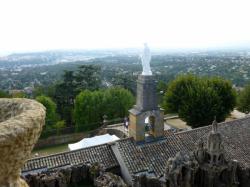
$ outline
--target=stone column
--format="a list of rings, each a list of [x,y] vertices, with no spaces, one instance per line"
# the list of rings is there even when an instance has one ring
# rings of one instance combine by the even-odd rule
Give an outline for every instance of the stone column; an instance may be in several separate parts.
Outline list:
[[[139,75],[137,82],[137,93],[136,104],[133,108],[129,110],[129,116],[130,120],[129,127],[129,136],[134,137],[134,138],[137,142],[142,141],[144,141],[145,137],[145,118],[149,117],[153,117],[154,119],[154,124],[150,124],[153,126],[151,130],[150,134],[152,134],[155,138],[163,136],[164,130],[164,114],[163,110],[158,107],[157,97],[156,86],[156,82],[153,75]]]
[[[136,108],[141,111],[147,111],[156,110],[158,107],[157,99],[156,84],[155,80],[153,75],[140,75],[138,76],[137,85],[137,93],[136,104]]]

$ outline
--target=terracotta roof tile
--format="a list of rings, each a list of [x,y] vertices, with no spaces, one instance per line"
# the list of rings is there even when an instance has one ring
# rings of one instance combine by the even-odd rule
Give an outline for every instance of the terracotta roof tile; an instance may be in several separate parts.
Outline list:
[[[238,160],[241,166],[244,167],[250,168],[250,117],[245,118],[227,122],[225,122],[218,124],[218,131],[221,133],[226,155],[229,159],[233,159]],[[178,133],[174,134],[184,143],[187,148],[187,149],[191,151],[195,148],[195,144],[198,143],[199,139],[201,138],[205,140],[204,142],[206,143],[206,139],[210,130],[211,130],[211,125],[209,126],[203,127],[191,130]]]
[[[148,163],[143,153],[140,149],[138,149],[133,139],[131,138],[127,138],[129,139],[124,139],[116,142],[116,144],[126,165],[127,166],[130,173],[136,173],[140,172],[147,171],[148,167]]]
[[[42,157],[31,159],[27,161],[22,169],[22,172],[34,171],[35,170],[45,169],[47,170],[65,166],[66,165],[74,165],[81,164],[89,162],[90,163],[98,162],[102,164],[103,164],[106,169],[114,167],[119,166],[119,165],[111,149],[108,144],[102,144],[104,145],[100,145],[82,149],[61,153],[56,154],[44,157]]]
[[[174,157],[176,153],[182,150],[185,150],[185,147],[175,136],[171,136],[161,141],[149,144],[145,144],[139,147],[142,151],[147,159],[149,166],[150,164],[153,170],[157,177],[163,175],[163,173],[167,163],[167,161],[169,158],[170,157]]]
[[[205,143],[208,134],[211,130],[211,125],[203,127],[177,133],[172,133],[166,132],[170,135],[165,137],[165,139],[159,141],[137,145],[135,143],[132,139],[125,139],[119,143],[121,153],[126,162],[125,162],[128,168],[130,173],[137,173],[148,169],[148,170],[152,169],[156,176],[162,176],[168,159],[175,156],[177,152],[182,151],[186,152],[193,151],[200,138],[204,139]],[[250,168],[250,117],[246,118],[218,124],[218,129],[221,133],[223,138],[225,149],[226,157],[230,159],[234,159],[239,161],[241,166],[244,167]],[[138,153],[140,156],[137,157]]]
[[[180,151],[193,151],[200,138],[202,138],[206,143],[206,138],[211,129],[211,126],[203,127],[177,133],[165,132],[165,138],[154,142],[137,145],[132,138],[123,139],[116,142],[117,147],[130,173],[132,174],[151,170],[157,176],[163,175],[167,160],[171,157],[175,156],[176,153]],[[101,145],[74,151],[62,153],[45,157],[32,159],[27,161],[22,171],[28,171],[42,169],[49,169],[58,167],[62,167],[66,165],[74,165],[87,162],[93,163],[94,162],[99,162],[103,164],[105,168],[111,168],[119,165],[112,150],[108,144]],[[238,160],[241,166],[244,167],[250,168],[250,117],[218,124],[218,131],[221,132],[223,140],[227,158]]]

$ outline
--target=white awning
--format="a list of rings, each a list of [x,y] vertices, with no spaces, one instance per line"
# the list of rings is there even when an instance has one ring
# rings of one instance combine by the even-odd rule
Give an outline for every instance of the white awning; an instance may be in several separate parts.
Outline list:
[[[108,134],[103,134],[105,135],[96,136],[89,138],[85,138],[78,142],[73,144],[68,144],[68,148],[71,150],[74,150],[88,147],[102,144],[114,141],[119,140],[119,138],[117,136]]]

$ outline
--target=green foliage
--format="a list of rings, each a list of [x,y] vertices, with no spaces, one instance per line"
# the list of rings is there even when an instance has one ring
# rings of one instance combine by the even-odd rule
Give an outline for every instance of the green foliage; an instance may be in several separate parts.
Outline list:
[[[167,113],[168,112],[178,113],[181,119],[185,120],[189,126],[196,127],[203,126],[211,124],[216,115],[218,122],[224,121],[233,109],[236,103],[236,96],[234,91],[230,82],[219,78],[206,78],[198,77],[191,75],[183,75],[185,76],[180,76],[170,83],[166,93],[164,97],[163,106]]]
[[[101,69],[100,66],[92,65],[82,65],[81,67],[80,65],[77,71],[75,76],[76,86],[76,91],[79,92],[86,89],[91,90],[91,91],[99,89],[101,84],[101,78],[100,73]]]
[[[55,92],[54,99],[57,105],[57,111],[61,117],[61,118],[65,120],[65,121],[68,126],[72,126],[73,122],[73,113],[74,99],[76,95],[74,77],[73,71],[65,71],[63,77],[63,82],[55,85]]]
[[[76,131],[86,130],[90,130],[98,127],[101,123],[104,115],[107,115],[109,119],[112,119],[122,117],[122,118],[128,114],[128,109],[134,104],[134,99],[132,95],[128,90],[121,88],[113,88],[105,90],[93,91],[85,90],[80,93],[76,98],[74,110],[74,114],[76,126]]]
[[[239,93],[238,98],[237,106],[238,110],[242,111],[240,112],[249,113],[250,111],[250,84],[248,85],[244,88],[244,90]]]
[[[74,122],[73,116],[74,104],[74,100],[77,95],[78,94],[83,90],[87,89],[91,90],[95,90],[99,88],[100,86],[101,81],[100,76],[100,68],[99,66],[89,65],[83,65],[79,67],[77,71],[64,71],[63,80],[64,81],[60,83],[55,86],[55,95],[54,97],[57,104],[58,110],[57,110],[60,115],[65,121],[68,126],[72,126]]]
[[[9,94],[4,91],[0,90],[0,98],[6,98],[10,97]]]
[[[55,57],[53,52],[53,58],[44,58],[40,59],[39,55],[37,59],[27,59],[15,61],[6,61],[4,62],[0,60],[0,68],[3,68],[0,75],[0,89],[23,89],[33,84],[35,86],[42,85],[44,86],[51,85],[58,81],[62,80],[63,71],[66,70],[77,71],[78,66],[90,64],[100,66],[101,68],[101,80],[114,85],[119,85],[131,91],[135,86],[134,82],[125,82],[124,80],[128,77],[132,77],[132,80],[136,80],[137,76],[142,70],[141,64],[136,55],[120,55],[108,56],[93,59],[86,61],[73,61],[70,63],[60,63],[53,65],[37,66],[33,66],[33,64],[41,64],[45,63],[49,65],[49,61]],[[212,51],[214,52],[208,52],[207,55],[199,54],[191,54],[183,55],[182,53],[170,54],[166,54],[153,55],[151,64],[153,72],[157,72],[155,75],[157,80],[162,80],[166,82],[172,81],[174,77],[180,73],[191,73],[204,76],[220,76],[232,81],[237,87],[242,87],[249,81],[247,77],[250,77],[250,68],[248,65],[250,62],[250,57],[246,55],[242,56],[237,52],[230,51],[230,53],[223,51],[218,52]],[[18,73],[13,73],[11,72],[21,65],[32,65],[28,68],[21,68],[22,70]],[[116,81],[116,75],[123,75],[124,79]],[[87,55],[93,56],[93,51]],[[6,75],[8,75],[8,79],[6,79]],[[45,54],[49,56],[52,54]]]
[[[56,111],[56,105],[52,100],[52,99],[46,96],[41,95],[41,96],[36,97],[36,100],[42,104],[43,104],[46,109],[46,113],[45,124],[47,126],[45,126],[47,130],[53,128],[53,124],[54,126],[58,120],[58,117]]]
[[[163,102],[163,97],[167,89],[167,85],[164,81],[160,80],[157,84],[157,88],[158,102],[159,104]]]
[[[74,114],[76,129],[76,131],[86,130],[90,130],[98,127],[102,119],[103,109],[103,92],[99,91],[94,91],[92,92],[88,90],[85,90],[80,93],[76,98],[74,110]]]
[[[57,135],[61,134],[61,131],[64,127],[65,129],[65,121],[61,120],[62,121],[57,121],[53,126],[54,130],[55,128],[57,132]]]
[[[161,92],[165,93],[167,89],[167,85],[164,81],[160,80],[157,84],[157,92]]]
[[[39,96],[43,95],[53,98],[55,94],[55,85],[53,84],[51,85],[39,86],[35,87],[34,91],[33,92],[33,96],[34,98]]]
[[[26,94],[23,92],[14,92],[10,94],[10,97],[15,98],[26,98]]]
[[[133,73],[127,73],[128,72],[121,74],[122,73],[118,73],[114,75],[110,81],[111,82],[113,86],[117,87],[121,87],[124,88],[128,90],[134,95],[136,94],[136,80],[135,82],[136,77],[131,74]]]
[[[199,81],[197,77],[191,75],[188,75],[184,76],[180,76],[178,77],[170,83],[166,93],[165,94],[163,102],[163,108],[164,108],[166,112],[178,112],[179,108],[183,105],[183,101],[189,99],[187,94],[187,90],[193,90],[195,86],[196,85],[200,82]]]
[[[105,114],[107,115],[109,119],[113,119],[127,116],[128,114],[128,110],[133,106],[134,102],[134,98],[132,94],[127,90],[123,88],[115,87],[116,88],[111,88],[106,90],[104,93],[104,94]]]
[[[207,79],[208,87],[212,87],[210,88],[215,91],[219,98],[218,106],[216,112],[216,120],[220,122],[225,120],[225,119],[230,113],[234,108],[236,105],[236,93],[235,89],[232,88],[232,85],[230,81],[217,77],[213,77],[209,79]]]

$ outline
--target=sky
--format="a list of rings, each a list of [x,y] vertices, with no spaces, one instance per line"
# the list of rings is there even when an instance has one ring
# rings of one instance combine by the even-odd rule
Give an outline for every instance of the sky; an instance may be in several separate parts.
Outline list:
[[[0,55],[7,52],[48,50],[55,49],[85,49],[104,48],[141,47],[145,41],[153,48],[202,48],[239,45],[244,44],[250,44],[250,1],[236,0],[131,0],[0,0]]]

